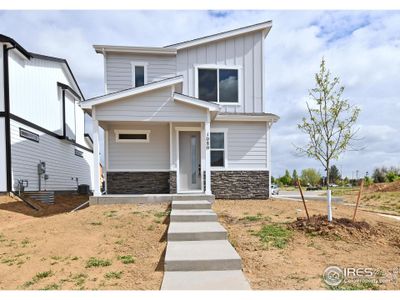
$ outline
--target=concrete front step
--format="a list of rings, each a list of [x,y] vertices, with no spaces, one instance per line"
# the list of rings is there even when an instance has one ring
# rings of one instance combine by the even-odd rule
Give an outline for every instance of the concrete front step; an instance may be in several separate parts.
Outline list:
[[[174,194],[172,197],[172,201],[179,201],[198,200],[204,200],[208,201],[212,203],[215,201],[215,197],[214,195],[198,194]]]
[[[172,202],[172,209],[211,209],[211,204],[209,201],[205,200],[178,200],[180,201],[175,200],[173,201]]]
[[[251,290],[250,286],[241,270],[230,270],[228,271],[199,271],[177,272],[172,271],[166,272],[164,274],[161,290]]]
[[[217,222],[171,222],[169,226],[168,233],[168,241],[190,241],[213,240],[227,240],[227,233],[226,229]]]
[[[241,270],[241,258],[228,241],[224,240],[213,240],[211,241],[169,241],[166,252],[165,261],[165,271],[212,271],[235,270]]]
[[[170,216],[170,222],[216,222],[218,219],[216,213],[214,212],[210,209],[190,209],[186,210],[182,209],[175,209],[171,211]]]

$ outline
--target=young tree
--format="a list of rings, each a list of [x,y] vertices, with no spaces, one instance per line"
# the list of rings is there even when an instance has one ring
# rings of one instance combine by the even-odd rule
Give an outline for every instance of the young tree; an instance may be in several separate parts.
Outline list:
[[[360,108],[351,105],[347,100],[342,97],[344,87],[340,85],[339,77],[332,78],[330,71],[326,68],[325,61],[323,58],[320,65],[320,71],[315,76],[316,86],[309,91],[309,96],[312,103],[307,102],[307,108],[308,114],[297,127],[307,135],[309,140],[306,145],[296,147],[299,153],[317,159],[322,165],[326,173],[326,179],[328,207],[328,220],[332,221],[331,200],[331,193],[329,187],[330,169],[331,161],[336,159],[351,146],[351,142],[355,139],[355,135],[358,130],[354,130],[354,126],[360,113]]]
[[[316,170],[312,168],[307,168],[309,169],[303,169],[301,173],[301,181],[303,185],[308,185],[315,186],[321,181],[321,177],[319,173]]]

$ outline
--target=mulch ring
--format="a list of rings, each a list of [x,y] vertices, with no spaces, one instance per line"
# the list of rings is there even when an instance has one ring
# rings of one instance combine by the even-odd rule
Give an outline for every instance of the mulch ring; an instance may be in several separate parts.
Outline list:
[[[319,235],[328,238],[339,239],[337,238],[346,239],[368,239],[377,234],[378,234],[378,231],[365,221],[359,221],[353,222],[352,220],[345,218],[333,218],[332,222],[328,222],[326,215],[313,215],[308,221],[307,218],[300,217],[299,216],[295,222],[288,224],[288,227],[300,231],[302,231],[308,234],[315,235]]]

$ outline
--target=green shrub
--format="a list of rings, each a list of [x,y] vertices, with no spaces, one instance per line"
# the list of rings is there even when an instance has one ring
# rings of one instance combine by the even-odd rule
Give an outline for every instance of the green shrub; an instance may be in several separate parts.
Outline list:
[[[88,261],[86,263],[86,268],[97,267],[101,267],[110,266],[112,264],[111,260],[105,259],[101,259],[93,257],[90,257]]]
[[[135,260],[133,256],[129,255],[125,255],[121,256],[118,256],[118,260],[119,260],[124,264],[131,264],[135,262]]]
[[[292,235],[292,232],[285,228],[279,225],[273,224],[269,225],[263,226],[261,230],[255,234],[255,235],[259,237],[262,242],[268,246],[271,245],[274,247],[279,248],[281,249],[286,247]]]

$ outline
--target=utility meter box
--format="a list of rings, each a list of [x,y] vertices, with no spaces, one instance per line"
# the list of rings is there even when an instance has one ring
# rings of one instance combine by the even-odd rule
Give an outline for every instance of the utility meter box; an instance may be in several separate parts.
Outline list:
[[[40,162],[38,165],[38,174],[41,175],[46,173],[46,163],[44,162]]]

